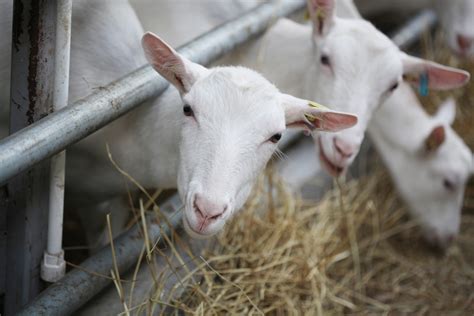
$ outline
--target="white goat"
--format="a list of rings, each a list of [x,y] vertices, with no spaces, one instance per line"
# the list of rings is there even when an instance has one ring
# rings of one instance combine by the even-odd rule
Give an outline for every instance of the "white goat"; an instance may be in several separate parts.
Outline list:
[[[296,93],[310,98],[323,96],[318,91],[334,84],[333,93],[327,95],[326,103],[337,104],[333,98],[352,101],[345,102],[352,105],[363,119],[367,116],[355,108],[361,107],[364,111],[369,111],[364,103],[355,100],[372,99],[374,110],[383,99],[376,94],[370,95],[375,91],[381,95],[380,82],[385,82],[382,86],[388,87],[391,77],[396,84],[396,76],[378,66],[395,62],[387,58],[402,60],[406,69],[421,67],[435,72],[437,84],[444,83],[440,88],[449,88],[459,86],[465,83],[469,77],[467,73],[457,71],[407,56],[392,45],[376,30],[363,21],[355,21],[350,23],[345,20],[334,18],[324,10],[320,12],[329,20],[314,19],[316,41],[311,39],[312,29],[284,19],[277,22],[258,43],[249,45],[230,57],[230,60],[236,60],[256,68],[287,92]],[[424,228],[427,239],[441,246],[446,246],[459,230],[460,210],[465,181],[471,171],[471,155],[469,150],[446,123],[453,108],[446,105],[433,120],[423,112],[407,85],[402,83],[401,92],[396,91],[383,108],[375,113],[369,132],[374,138],[376,147],[384,159],[402,196],[415,216]],[[434,127],[435,121],[444,118],[445,139],[439,149],[432,148],[431,155],[422,155],[421,150],[417,150],[428,136],[430,129]],[[338,12],[343,16],[353,18],[360,17],[351,0],[339,1]],[[331,29],[326,36],[318,34],[320,22],[329,24]],[[325,52],[333,68],[318,65],[325,59],[319,51]],[[348,76],[359,63],[361,68],[358,73],[363,75],[358,77]],[[391,142],[405,144],[405,146],[390,146]],[[357,28],[348,28],[353,23],[362,25]],[[346,27],[345,31],[334,32],[334,29]],[[435,214],[444,214],[439,221]],[[390,53],[383,54],[384,45]],[[400,137],[404,133],[409,133],[408,137]],[[383,123],[377,124],[388,120],[390,124]],[[319,7],[313,7],[314,13]],[[383,44],[370,43],[379,41]],[[350,78],[357,78],[358,82]],[[405,150],[411,146],[412,150]],[[313,14],[313,18],[319,15]]]
[[[409,206],[409,210],[421,225],[426,241],[445,249],[459,233],[463,197],[467,178],[474,172],[474,159],[472,153],[450,126],[455,119],[455,103],[451,100],[444,103],[433,118],[429,117],[423,109],[412,89],[406,84],[402,83],[400,87],[394,93],[375,113],[369,125],[368,132],[378,152],[382,157],[401,196]],[[360,18],[359,14],[349,10],[342,16]]]
[[[354,159],[362,142],[365,131],[374,111],[397,87],[404,77],[417,84],[421,75],[426,77],[430,89],[449,89],[464,85],[470,77],[467,72],[444,66],[408,55],[402,52],[383,34],[366,21],[359,19],[347,19],[335,17],[334,1],[313,1],[309,2],[309,10],[312,17],[312,26],[299,24],[287,19],[281,19],[270,28],[259,41],[249,45],[231,54],[225,62],[243,64],[259,71],[286,92],[303,96],[309,99],[316,99],[332,105],[336,109],[358,114],[359,122],[355,127],[336,133],[313,133],[314,137],[320,146],[320,158],[323,164],[332,175],[338,175],[344,172]]]
[[[143,37],[142,43],[148,60],[156,70],[173,85],[164,94],[89,137],[72,148],[68,153],[67,178],[68,194],[93,203],[125,193],[123,181],[110,165],[104,145],[109,144],[115,161],[145,187],[177,188],[185,206],[183,221],[188,232],[195,237],[212,235],[221,229],[225,223],[245,202],[256,178],[276,150],[276,144],[287,126],[302,128],[309,131],[315,129],[334,131],[355,125],[358,120],[355,116],[310,106],[307,101],[281,93],[258,73],[244,67],[221,67],[209,69],[194,63],[181,56],[156,36],[149,33]],[[144,63],[139,40],[143,33],[140,23],[128,3],[74,1],[71,67],[71,96],[73,100],[84,95],[96,86],[104,84]]]
[[[454,1],[442,0],[434,0],[434,6],[439,16],[447,42],[451,49],[462,56],[467,57],[467,56],[474,57],[474,1],[470,0],[458,0]]]
[[[467,179],[473,172],[474,165],[472,153],[450,126],[455,119],[455,104],[452,99],[444,103],[433,117],[429,117],[423,109],[411,88],[403,84],[378,110],[369,126],[369,134],[377,150],[382,157],[402,198],[406,201],[413,216],[417,219],[421,226],[425,237],[429,242],[442,248],[446,248],[459,233],[464,191]]]

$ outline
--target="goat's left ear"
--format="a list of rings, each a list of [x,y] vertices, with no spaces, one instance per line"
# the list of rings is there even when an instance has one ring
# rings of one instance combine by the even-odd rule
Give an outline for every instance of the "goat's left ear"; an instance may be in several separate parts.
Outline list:
[[[456,102],[453,98],[449,98],[443,102],[439,107],[437,111],[434,116],[437,119],[441,122],[442,122],[448,125],[452,125],[455,119],[456,113]]]
[[[428,88],[436,90],[447,90],[460,87],[469,82],[470,74],[466,71],[446,66],[419,58],[411,56],[401,52],[402,56],[403,69],[404,73],[404,78],[406,81],[416,85],[425,84]]]
[[[335,12],[335,0],[307,0],[307,6],[310,17],[312,21],[313,27],[313,34],[316,36],[324,36],[328,33],[334,22]]]
[[[291,128],[299,128],[309,132],[314,130],[334,132],[349,128],[357,124],[357,116],[347,113],[333,111],[325,107],[313,102],[297,98],[287,94],[281,94],[282,102],[285,112],[286,127]]]
[[[187,93],[196,81],[207,72],[206,68],[198,64],[192,62],[179,54],[164,41],[156,35],[148,31],[142,38],[142,46],[148,61],[158,73],[177,88],[181,94]]]

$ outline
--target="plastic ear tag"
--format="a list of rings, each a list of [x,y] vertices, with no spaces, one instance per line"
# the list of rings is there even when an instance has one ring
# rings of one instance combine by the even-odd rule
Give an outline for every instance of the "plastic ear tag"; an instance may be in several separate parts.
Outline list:
[[[325,11],[320,7],[318,7],[316,13],[316,17],[319,19],[324,19],[325,17]]]
[[[304,114],[306,119],[310,122],[313,122],[317,120],[321,120],[319,118],[310,114],[306,113]]]
[[[429,77],[427,73],[422,73],[424,74],[420,74],[419,79],[419,92],[421,96],[428,96],[429,92]]]
[[[313,101],[309,101],[309,100],[307,101],[309,106],[315,108],[322,110],[328,110],[328,108],[320,104]]]

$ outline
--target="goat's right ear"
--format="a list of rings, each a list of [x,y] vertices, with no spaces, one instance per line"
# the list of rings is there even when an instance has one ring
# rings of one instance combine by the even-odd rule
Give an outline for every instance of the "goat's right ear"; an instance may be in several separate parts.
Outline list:
[[[427,153],[432,153],[436,151],[444,142],[446,137],[445,127],[443,125],[439,125],[435,127],[434,127],[430,133],[427,137],[424,142],[424,148]]]
[[[461,87],[468,83],[470,78],[470,73],[466,71],[446,66],[433,62],[405,54],[406,53],[401,52],[405,80],[417,86],[423,83],[420,77],[424,76],[426,87],[435,90],[448,90]]]
[[[287,94],[281,94],[283,107],[284,107],[285,113],[286,126],[289,128],[297,128],[305,130],[307,132],[311,132],[315,130],[331,132],[335,132],[352,127],[357,123],[358,119],[356,115],[341,112],[333,111],[325,107],[313,102],[297,98]]]
[[[179,54],[158,36],[150,32],[146,32],[142,38],[142,46],[148,61],[159,74],[172,84],[183,94],[188,92],[196,81],[207,72],[206,68],[190,61]]]
[[[307,6],[310,17],[312,21],[313,27],[313,34],[316,36],[323,36],[327,34],[332,26],[334,22],[335,12],[335,0],[307,0]]]

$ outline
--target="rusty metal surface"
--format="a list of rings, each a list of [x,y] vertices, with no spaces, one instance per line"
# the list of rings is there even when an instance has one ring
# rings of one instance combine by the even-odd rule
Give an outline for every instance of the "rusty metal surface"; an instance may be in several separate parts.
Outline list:
[[[6,240],[5,269],[1,271],[5,274],[5,315],[12,315],[35,297],[44,288],[39,276],[40,265],[46,241],[47,225],[49,167],[47,163],[42,163],[12,179],[3,191],[4,198],[2,213],[6,214],[6,225],[7,233]],[[11,74],[10,133],[14,133],[31,124],[48,114],[52,98],[54,62],[53,58],[54,48],[54,26],[55,2],[44,0],[18,0],[14,2]]]

